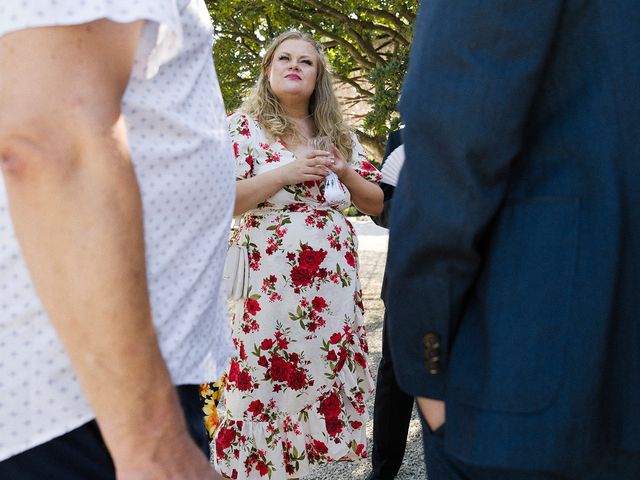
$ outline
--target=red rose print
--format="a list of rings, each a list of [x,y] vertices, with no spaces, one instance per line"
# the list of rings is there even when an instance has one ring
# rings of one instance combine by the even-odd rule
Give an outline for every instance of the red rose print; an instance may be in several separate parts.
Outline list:
[[[358,421],[351,421],[350,424],[351,426],[354,430],[360,428],[362,426],[362,422]]]
[[[291,374],[293,369],[292,365],[281,357],[277,355],[273,355],[271,359],[271,366],[269,369],[269,373],[271,377],[274,381],[286,382]]]
[[[328,306],[324,298],[316,296],[312,301],[312,305],[313,309],[317,312],[321,311]]]
[[[323,249],[316,251],[309,248],[303,249],[298,255],[299,266],[315,271],[324,260],[327,254],[327,252]]]
[[[236,437],[236,432],[235,428],[221,427],[216,437],[216,448],[218,460],[224,457],[224,450],[230,447],[232,443]]]
[[[254,160],[252,155],[248,155],[245,157],[245,161],[249,166],[252,170],[254,164]]]
[[[364,357],[360,352],[356,352],[354,356],[354,358],[355,362],[359,364],[362,368],[366,368],[366,361]]]
[[[268,367],[268,361],[266,357],[264,356],[260,356],[257,363],[261,366],[264,367]]]
[[[353,268],[355,268],[355,259],[352,253],[350,252],[346,252],[345,255],[345,259],[349,266],[350,266]]]
[[[322,442],[314,439],[313,445],[316,451],[321,454],[325,454],[328,453],[328,448],[325,443]]]
[[[267,475],[269,471],[268,467],[265,462],[261,461],[258,461],[256,465],[256,469],[262,477]]]
[[[287,384],[291,389],[295,390],[299,390],[303,388],[306,384],[306,375],[304,371],[300,369],[294,370],[291,374],[288,379]]]
[[[287,350],[289,341],[281,335],[278,335],[278,331],[276,334],[276,339],[278,347],[282,350]]]
[[[355,454],[360,455],[363,451],[365,446],[363,445],[365,444],[358,444],[356,448]]]
[[[252,379],[249,373],[244,371],[243,371],[238,374],[238,378],[236,384],[238,389],[242,391],[246,391],[250,389],[252,385]]]
[[[363,161],[361,164],[361,169],[366,172],[367,171],[369,171],[374,170],[374,166],[369,162],[367,161]]]
[[[343,423],[340,419],[336,418],[325,418],[325,424],[328,434],[333,437],[337,436],[341,432],[343,428]]]
[[[264,339],[261,343],[260,348],[263,350],[268,350],[272,347],[274,342],[273,341],[272,339]]]
[[[249,405],[248,410],[254,417],[262,413],[264,408],[264,404],[259,400],[253,400]]]
[[[245,307],[248,313],[251,315],[255,316],[261,309],[261,308],[258,301],[252,298],[248,298],[245,303]]]
[[[332,392],[321,401],[317,411],[326,418],[336,418],[339,416],[341,409],[341,402],[336,392]]]
[[[239,155],[239,144],[237,142],[233,142],[233,146],[234,156],[235,157],[237,158]]]
[[[339,357],[338,362],[335,367],[334,371],[336,372],[340,371],[343,367],[346,361],[348,352],[347,351],[344,347],[340,347],[338,355]]]
[[[338,358],[336,353],[334,350],[330,350],[327,355],[327,360],[332,361],[336,361]]]
[[[342,334],[341,334],[337,332],[330,337],[330,343],[332,344],[336,344],[340,342],[342,338]]]
[[[228,376],[228,381],[231,382],[235,383],[237,381],[238,375],[240,371],[238,362],[236,360],[232,360],[230,364],[230,366]]]
[[[294,266],[291,271],[291,279],[295,286],[307,286],[311,284],[312,280],[312,272],[309,270],[300,266]]]
[[[249,257],[250,264],[250,268],[255,271],[259,270],[259,263],[261,259],[261,256],[260,252],[256,250],[256,251],[252,252],[250,256]]]

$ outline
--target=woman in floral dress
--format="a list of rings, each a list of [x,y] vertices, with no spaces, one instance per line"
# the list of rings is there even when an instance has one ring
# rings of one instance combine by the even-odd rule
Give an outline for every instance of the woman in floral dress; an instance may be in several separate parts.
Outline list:
[[[365,456],[366,398],[373,386],[366,360],[367,349],[355,230],[340,211],[353,203],[365,214],[380,214],[384,196],[376,183],[381,175],[366,159],[361,146],[343,122],[320,45],[307,35],[289,31],[275,39],[263,58],[263,69],[255,89],[241,110],[228,118],[237,165],[237,190],[236,215],[243,214],[236,241],[248,247],[250,268],[250,289],[247,298],[237,303],[232,323],[237,356],[231,360],[224,397],[225,407],[214,441],[216,468],[230,478],[268,478],[272,480],[298,478],[309,472],[310,464],[342,460],[356,460]],[[325,177],[332,171],[339,177],[344,198],[328,206],[324,196]],[[309,148],[309,138],[320,135],[329,136],[334,146],[329,152]]]

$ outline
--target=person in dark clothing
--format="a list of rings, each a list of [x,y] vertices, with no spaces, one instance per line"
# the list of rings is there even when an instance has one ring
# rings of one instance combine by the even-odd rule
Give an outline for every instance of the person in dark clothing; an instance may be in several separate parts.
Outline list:
[[[387,335],[387,312],[384,316],[382,356],[378,369],[373,419],[374,419],[372,456],[372,470],[367,480],[391,480],[396,476],[401,466],[405,452],[407,435],[413,407],[413,397],[401,390],[397,383],[393,368]],[[395,185],[385,182],[384,174],[380,185],[384,193],[384,208],[380,215],[371,217],[374,222],[381,227],[388,228],[389,215]],[[387,160],[392,152],[396,151],[402,144],[401,129],[390,133],[386,147],[382,167],[384,168]],[[381,299],[385,302],[386,284],[386,271],[382,283]]]

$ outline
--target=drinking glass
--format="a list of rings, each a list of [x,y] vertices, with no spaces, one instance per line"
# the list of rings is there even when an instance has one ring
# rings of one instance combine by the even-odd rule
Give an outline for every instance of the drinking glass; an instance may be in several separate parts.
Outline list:
[[[345,193],[337,175],[331,170],[325,178],[325,188],[324,192],[325,202],[330,205],[336,205],[345,199]],[[324,135],[320,135],[310,139],[310,145],[313,150],[321,150],[329,152],[331,156],[330,158],[333,158],[333,151],[334,145],[331,137]]]

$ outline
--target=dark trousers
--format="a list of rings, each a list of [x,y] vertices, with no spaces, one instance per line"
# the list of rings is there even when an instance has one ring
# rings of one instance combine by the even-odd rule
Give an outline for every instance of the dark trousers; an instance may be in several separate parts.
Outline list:
[[[446,454],[444,450],[444,437],[446,433],[446,424],[432,433],[423,418],[422,419],[424,449],[428,480],[636,480],[640,479],[640,454],[636,453],[612,452],[604,458],[584,469],[581,473],[568,477],[550,473],[497,469],[473,466],[462,462]]]
[[[111,458],[95,421],[91,421],[57,438],[0,462],[0,480],[115,480],[115,469]],[[204,424],[198,385],[177,386],[177,390],[191,435],[209,459],[209,443]]]
[[[367,480],[393,480],[401,467],[405,451],[408,431],[414,402],[412,396],[408,395],[399,388],[395,376],[386,331],[387,318],[385,312],[383,331],[382,356],[378,370],[373,419],[372,471]]]

